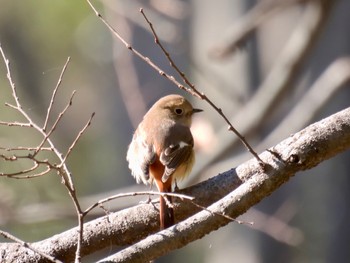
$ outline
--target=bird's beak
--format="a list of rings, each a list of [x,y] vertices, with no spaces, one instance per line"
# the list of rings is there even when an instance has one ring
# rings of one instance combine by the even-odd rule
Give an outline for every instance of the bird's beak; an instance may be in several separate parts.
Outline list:
[[[204,111],[201,109],[196,109],[194,108],[192,112],[192,113],[196,113]]]

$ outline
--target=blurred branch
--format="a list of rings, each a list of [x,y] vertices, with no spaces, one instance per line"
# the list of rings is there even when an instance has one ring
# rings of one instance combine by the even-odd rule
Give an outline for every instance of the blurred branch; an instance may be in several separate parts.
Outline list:
[[[289,137],[277,145],[259,155],[269,167],[264,173],[254,158],[234,168],[196,185],[178,192],[195,198],[196,203],[206,207],[213,212],[203,211],[187,201],[174,200],[176,219],[179,223],[172,227],[153,235],[159,229],[158,210],[151,204],[138,205],[103,217],[84,224],[84,239],[82,245],[82,256],[112,245],[125,246],[143,239],[142,241],[123,250],[118,254],[104,260],[103,262],[143,262],[156,258],[202,237],[206,234],[228,224],[230,220],[215,213],[228,215],[230,217],[235,218],[266,197],[285,183],[298,172],[312,168],[322,162],[350,148],[350,107],[314,124]],[[72,260],[76,248],[78,227],[31,245],[43,252],[66,262]],[[43,258],[34,258],[26,253],[24,248],[12,243],[1,243],[0,251],[5,261],[12,262],[14,256],[24,262],[48,262]]]
[[[281,243],[283,243],[289,246],[296,246],[301,245],[305,240],[305,236],[303,232],[298,228],[291,226],[289,223],[297,213],[297,204],[291,198],[287,198],[277,210],[274,214],[266,214],[262,212],[257,209],[251,208],[248,212],[239,218],[242,220],[247,220],[245,219],[253,220],[254,224],[252,225],[252,229],[259,231]]]
[[[114,63],[114,67],[117,78],[119,90],[129,118],[129,119],[135,129],[147,110],[147,106],[141,91],[138,75],[131,54],[117,50],[118,45],[115,44],[114,53],[115,58]],[[127,12],[125,5],[129,6],[130,2],[119,3],[118,8],[113,8],[115,1],[110,1],[103,4],[108,6],[104,9],[113,11],[107,12],[109,18],[115,23],[119,25],[123,34],[125,39],[132,39],[131,33],[132,27],[124,16]]]
[[[289,40],[274,64],[269,74],[253,96],[239,112],[232,118],[232,123],[236,124],[242,135],[247,136],[262,125],[267,116],[270,114],[272,108],[276,108],[286,90],[290,87],[297,75],[302,64],[306,61],[309,51],[314,47],[321,32],[327,22],[333,6],[336,4],[336,0],[320,0],[315,1],[308,1],[303,16],[298,23]],[[226,128],[223,128],[217,133],[218,143],[212,147],[211,155],[204,158],[198,155],[196,166],[195,166],[190,179],[193,179],[200,175],[210,165],[218,160],[231,149],[236,146],[239,141],[236,137],[229,136],[226,131]]]
[[[276,128],[261,142],[264,146],[258,148],[263,149],[291,133],[300,129],[311,122],[318,112],[332,99],[333,95],[348,84],[350,83],[350,57],[342,57],[337,59],[327,67],[327,68],[308,90],[295,106]],[[293,123],[293,130],[291,130],[290,123]]]
[[[190,7],[190,3],[183,1],[177,1],[175,2],[171,0],[150,0],[149,5],[153,8],[162,14],[170,17],[176,19],[184,19],[189,13]],[[153,14],[156,15],[156,13]]]
[[[225,43],[219,44],[215,47],[209,52],[211,57],[219,59],[227,59],[231,55],[233,55],[235,51],[245,45],[252,33],[254,33],[263,22],[269,18],[274,14],[282,11],[292,5],[298,4],[302,3],[303,4],[308,1],[316,1],[314,0],[286,0],[282,1],[276,0],[262,0],[258,1],[256,5],[235,23],[229,34]]]
[[[350,83],[350,57],[341,57],[334,61],[321,75],[306,92],[303,96],[272,132],[257,145],[257,150],[263,150],[269,147],[286,136],[304,127],[309,124],[320,110],[332,99],[334,94]],[[249,158],[249,154],[245,153],[218,162],[212,165],[203,172],[201,174],[201,178],[204,179],[215,171],[222,170],[226,167],[230,167],[232,164],[238,164]],[[293,125],[291,128],[291,122]]]

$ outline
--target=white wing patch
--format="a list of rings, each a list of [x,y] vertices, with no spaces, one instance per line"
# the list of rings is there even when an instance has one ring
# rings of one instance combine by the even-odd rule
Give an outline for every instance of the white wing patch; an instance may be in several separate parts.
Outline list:
[[[189,144],[183,141],[180,141],[179,146],[181,148],[185,148],[183,147],[189,146]]]

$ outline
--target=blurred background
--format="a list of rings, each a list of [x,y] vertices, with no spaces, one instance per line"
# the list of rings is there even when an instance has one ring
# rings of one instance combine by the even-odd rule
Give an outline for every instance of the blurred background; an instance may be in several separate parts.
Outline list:
[[[302,1],[248,0],[193,1],[149,0],[106,0],[94,3],[109,23],[135,48],[154,61],[165,71],[177,77],[154,40],[149,28],[139,11],[142,6],[158,33],[160,39],[178,65],[201,91],[214,101],[232,121],[235,128],[243,134],[256,151],[260,152],[310,124],[349,106],[350,96],[349,84],[350,74],[349,58],[350,46],[350,2],[345,0]],[[67,163],[72,174],[83,209],[100,199],[117,193],[149,189],[144,186],[137,186],[128,169],[125,155],[135,127],[149,107],[161,96],[174,93],[182,94],[205,111],[193,121],[193,130],[198,156],[196,165],[190,179],[180,184],[180,188],[200,181],[236,166],[243,161],[252,158],[216,112],[205,103],[184,93],[127,50],[124,45],[113,36],[84,1],[54,0],[48,1],[40,0],[12,1],[0,0],[0,43],[11,64],[11,71],[23,109],[41,126],[44,122],[51,95],[67,58],[71,58],[53,107],[51,125],[68,102],[73,91],[77,91],[72,104],[51,137],[59,150],[64,154],[94,111],[97,115],[75,148]],[[349,152],[345,152],[309,171],[302,172],[239,219],[254,223],[253,227],[232,223],[201,239],[156,261],[161,262],[290,262],[345,262],[350,256],[350,206]],[[26,241],[39,241],[77,225],[75,210],[67,192],[56,173],[33,179],[21,180],[0,177],[0,228]],[[2,125],[0,129],[0,146],[4,148],[21,146],[36,147],[42,138],[30,128],[9,127]],[[0,121],[25,121],[15,110],[5,106],[5,102],[15,104],[6,75],[5,63],[0,61]],[[10,173],[26,169],[30,164],[25,161],[10,162],[0,159],[0,173]],[[138,203],[139,199],[129,198],[107,204],[106,208],[114,211]],[[88,219],[92,219],[105,214],[97,209]],[[4,149],[1,154],[12,155]],[[94,261],[93,257],[83,262]]]

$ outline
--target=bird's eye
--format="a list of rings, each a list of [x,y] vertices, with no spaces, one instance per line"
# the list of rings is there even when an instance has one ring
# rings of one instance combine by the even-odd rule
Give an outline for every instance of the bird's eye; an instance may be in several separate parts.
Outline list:
[[[182,115],[183,111],[181,108],[175,108],[175,110],[174,110],[177,115]]]

